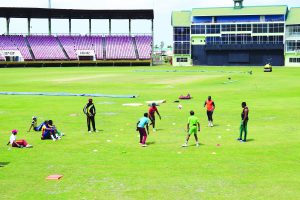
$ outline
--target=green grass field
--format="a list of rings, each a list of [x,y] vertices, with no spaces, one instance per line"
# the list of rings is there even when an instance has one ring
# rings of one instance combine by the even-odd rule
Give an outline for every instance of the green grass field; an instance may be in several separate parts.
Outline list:
[[[181,68],[161,67],[129,68],[38,68],[0,69],[0,91],[31,92],[59,92],[115,94],[135,94],[140,95],[135,99],[93,98],[97,109],[96,122],[99,133],[88,134],[86,126],[86,120],[82,110],[89,97],[4,96],[0,96],[0,199],[154,199],[281,199],[299,199],[300,193],[300,112],[300,68],[275,68],[273,73],[263,73],[263,68],[237,67],[199,67]],[[157,122],[157,132],[150,131],[147,148],[142,148],[139,144],[138,134],[135,130],[136,123],[148,108],[144,101],[166,99],[168,102],[158,107],[163,119]],[[38,122],[47,119],[53,119],[58,128],[66,134],[61,141],[41,141],[39,132],[27,132],[33,115],[38,116]],[[187,148],[182,148],[185,138],[185,129],[190,110],[194,110],[196,115],[200,118],[201,128],[199,139],[201,144],[199,148],[195,147],[195,141],[192,137]],[[243,144],[235,140],[238,136],[242,101],[246,101],[250,110],[248,142]],[[19,130],[18,139],[25,139],[35,147],[31,149],[10,149],[6,145],[10,135],[10,131],[15,128]],[[207,127],[206,113],[203,104],[208,95],[212,96],[216,104],[216,109],[214,115],[215,127],[211,128]],[[172,103],[180,95],[192,94],[193,100],[180,102],[184,109],[177,109],[178,103]],[[59,181],[44,179],[51,174],[61,174],[65,176]],[[123,103],[144,103],[142,107],[123,107]],[[253,70],[253,76],[246,72]],[[233,82],[228,83],[228,76]]]

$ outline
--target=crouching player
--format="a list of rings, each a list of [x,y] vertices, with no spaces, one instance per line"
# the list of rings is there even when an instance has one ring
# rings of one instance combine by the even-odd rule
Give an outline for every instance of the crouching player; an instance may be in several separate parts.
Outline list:
[[[141,147],[145,147],[147,146],[146,143],[147,135],[149,135],[149,128],[148,124],[150,120],[148,117],[148,113],[144,113],[144,117],[143,117],[137,122],[137,126],[136,130],[139,131],[140,135],[140,144],[143,146]],[[146,125],[146,129],[145,127]]]
[[[12,129],[12,135],[10,136],[10,140],[7,145],[9,145],[9,144],[13,147],[23,148],[23,147],[27,148],[31,148],[32,146],[33,145],[29,145],[26,140],[18,140],[17,141],[16,136],[18,132],[15,128],[13,131]]]
[[[198,147],[199,146],[197,132],[197,126],[198,128],[198,132],[200,132],[200,126],[199,119],[195,116],[194,115],[194,111],[190,111],[190,117],[188,118],[187,129],[188,135],[187,133],[186,141],[182,146],[182,147],[186,147],[188,146],[188,142],[191,134],[193,134],[195,138],[196,142],[196,146]]]

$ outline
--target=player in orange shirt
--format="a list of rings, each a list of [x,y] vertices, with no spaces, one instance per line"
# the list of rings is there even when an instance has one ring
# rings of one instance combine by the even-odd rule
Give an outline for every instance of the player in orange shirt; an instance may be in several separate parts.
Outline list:
[[[209,127],[213,127],[213,112],[215,108],[215,106],[214,102],[211,98],[211,96],[208,96],[208,99],[205,101],[204,106],[204,108],[205,106],[207,110],[208,124]]]

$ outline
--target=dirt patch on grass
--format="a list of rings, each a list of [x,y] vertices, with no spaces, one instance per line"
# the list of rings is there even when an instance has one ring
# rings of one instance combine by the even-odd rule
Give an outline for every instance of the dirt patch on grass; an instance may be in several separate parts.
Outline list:
[[[68,82],[83,81],[102,78],[107,78],[116,77],[120,75],[112,74],[99,74],[99,75],[83,76],[72,77],[68,78],[63,78],[51,80],[54,82]]]

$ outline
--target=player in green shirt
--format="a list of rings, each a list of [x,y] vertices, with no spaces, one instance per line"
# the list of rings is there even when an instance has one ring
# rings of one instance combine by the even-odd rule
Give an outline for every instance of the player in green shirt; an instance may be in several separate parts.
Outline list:
[[[194,135],[196,141],[196,145],[197,147],[199,146],[197,132],[197,126],[198,128],[198,132],[200,132],[200,126],[199,119],[195,116],[194,115],[194,111],[190,111],[190,117],[188,118],[187,129],[188,135],[187,133],[186,141],[182,146],[182,147],[186,147],[188,146],[188,142],[191,134],[195,134]]]

